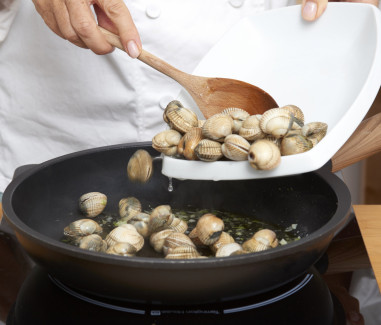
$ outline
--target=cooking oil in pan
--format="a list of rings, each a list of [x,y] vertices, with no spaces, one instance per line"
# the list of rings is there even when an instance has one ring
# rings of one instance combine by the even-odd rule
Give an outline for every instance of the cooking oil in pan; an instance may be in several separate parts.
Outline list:
[[[224,221],[224,231],[228,233],[234,238],[237,243],[241,244],[248,239],[252,237],[254,233],[262,229],[271,229],[276,233],[280,246],[300,239],[297,225],[290,225],[286,228],[282,228],[276,225],[271,224],[252,217],[230,212],[211,209],[202,209],[190,207],[184,209],[179,209],[171,208],[176,217],[181,219],[187,222],[188,226],[186,233],[188,235],[196,225],[199,218],[206,213],[212,213]],[[103,213],[92,219],[101,225],[103,229],[101,236],[105,238],[108,233],[119,224],[120,218],[118,214]],[[163,255],[155,252],[149,245],[149,240],[146,239],[143,249],[138,252],[136,256],[151,257],[158,257],[163,258]],[[78,245],[78,241],[76,241],[71,238],[64,236],[60,241],[73,245]],[[207,249],[202,250],[202,254],[206,256],[211,256]],[[148,210],[144,213],[151,213]]]

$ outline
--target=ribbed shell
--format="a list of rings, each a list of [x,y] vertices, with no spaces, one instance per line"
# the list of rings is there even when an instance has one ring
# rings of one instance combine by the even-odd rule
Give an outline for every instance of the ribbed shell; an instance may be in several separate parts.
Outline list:
[[[195,149],[198,144],[203,138],[202,133],[202,129],[199,127],[195,127],[190,130],[183,136],[178,145],[178,149],[177,150],[178,154],[182,155],[188,160],[195,160],[197,159],[197,155],[195,153]]]
[[[177,154],[177,147],[180,141],[182,136],[178,131],[174,130],[166,130],[161,132],[154,136],[152,140],[152,147],[158,151],[168,156],[173,156]]]
[[[145,238],[149,236],[149,234],[148,223],[144,221],[135,221],[131,220],[130,223],[132,225],[136,228],[137,232]]]
[[[297,120],[297,122],[294,122],[293,126],[291,127],[296,128],[298,128],[304,125],[304,114],[303,112],[298,106],[294,105],[287,105],[281,107],[289,111]]]
[[[175,231],[175,232],[184,233],[185,233],[188,228],[188,226],[187,222],[183,220],[176,217],[174,217],[172,222],[168,227],[168,229],[171,229]]]
[[[178,108],[168,110],[166,113],[166,119],[170,122],[167,124],[169,124],[171,128],[180,132],[184,134],[190,130],[191,128],[199,126],[198,125],[198,119],[196,114],[191,110],[187,108],[183,107],[176,107]]]
[[[140,213],[141,213],[142,207],[141,203],[137,198],[133,197],[125,197],[127,198],[122,198],[119,202],[119,213],[120,217],[124,219],[124,221],[129,221]]]
[[[163,246],[163,251],[164,255],[166,255],[170,254],[175,247],[184,246],[190,246],[195,247],[195,245],[189,237],[183,233],[173,232],[174,233],[170,234],[165,238]]]
[[[271,135],[267,135],[262,139],[268,140],[272,142],[278,147],[280,148],[281,140],[282,140],[281,138],[277,138]]]
[[[243,250],[242,246],[240,244],[236,243],[230,243],[222,246],[217,250],[215,256],[218,257],[225,257],[230,256],[238,251]]]
[[[174,232],[172,229],[165,229],[158,232],[151,234],[150,239],[150,244],[156,252],[161,253],[163,252],[163,248],[164,242],[167,236],[168,236]]]
[[[149,232],[151,233],[159,231],[168,228],[168,227],[172,222],[174,218],[174,216],[172,213],[171,207],[168,205],[161,205],[157,207],[151,212],[150,217],[148,223]]]
[[[153,167],[152,158],[149,153],[145,150],[139,148],[131,157],[127,165],[127,174],[130,181],[135,182],[141,183],[145,183],[152,177]]]
[[[201,258],[200,254],[198,253],[197,249],[191,246],[180,246],[173,249],[170,254],[167,254],[165,258],[168,259],[184,259]]]
[[[322,122],[310,122],[302,127],[302,134],[305,136],[312,142],[313,146],[314,146],[323,139],[327,132],[328,126],[326,123]]]
[[[216,114],[207,119],[202,128],[202,132],[204,137],[209,139],[218,141],[222,141],[227,135],[232,134],[234,125],[233,120],[229,115],[225,114]]]
[[[269,229],[261,229],[254,234],[253,237],[255,239],[259,242],[265,245],[267,245],[273,248],[277,247],[278,245],[278,241],[275,232]]]
[[[170,122],[167,117],[167,113],[180,107],[184,107],[183,106],[181,102],[177,100],[172,100],[174,101],[169,102],[166,107],[163,114],[163,118],[166,123],[169,124]]]
[[[242,244],[243,251],[244,250],[248,252],[258,252],[266,250],[271,248],[271,246],[258,242],[256,239],[252,238],[250,238]]]
[[[82,249],[98,252],[105,252],[107,248],[107,244],[99,235],[95,234],[91,234],[84,237],[80,239],[79,246]]]
[[[208,213],[201,216],[196,225],[196,231],[198,239],[205,245],[209,246],[216,242],[219,238],[224,229],[224,221],[213,214]]]
[[[213,244],[210,247],[211,251],[214,253],[221,247],[227,244],[234,243],[235,241],[233,237],[228,233],[223,231],[220,236],[218,240]]]
[[[108,248],[106,252],[106,253],[114,255],[125,256],[135,256],[133,255],[137,252],[135,246],[132,245],[128,243],[116,243]]]
[[[223,144],[222,145],[221,149],[224,156],[229,159],[236,161],[243,161],[248,159],[248,151],[250,147],[250,143],[247,140],[240,136],[236,134],[233,134],[226,137]]]
[[[256,169],[263,170],[270,170],[276,167],[280,164],[281,159],[281,155],[279,147],[272,142],[268,140],[260,139],[262,140],[258,140],[251,145],[249,149],[248,159],[251,166]]]
[[[136,248],[136,251],[138,251],[143,247],[144,243],[144,237],[139,234],[134,226],[129,224],[125,224],[123,225],[115,228],[107,235],[105,239],[109,247],[110,246],[114,245],[117,243],[128,243],[132,245]]]
[[[198,127],[202,128],[206,121],[207,120],[198,120]]]
[[[221,147],[221,143],[212,140],[206,139],[202,139],[196,147],[195,150],[196,155],[200,160],[210,162],[216,161],[223,157],[223,155]]]
[[[249,141],[252,141],[263,138],[265,135],[264,133],[260,127],[260,123],[261,115],[252,115],[250,116],[244,120],[238,134],[244,138]]]
[[[102,233],[103,230],[101,226],[95,221],[91,219],[80,219],[71,223],[66,227],[64,229],[64,235],[73,237],[78,236],[85,236],[93,234],[98,234]]]
[[[297,135],[291,134],[293,135],[288,135],[283,138],[281,142],[281,154],[284,156],[296,154],[305,152],[309,150],[313,147],[313,143],[305,137],[301,135]]]
[[[90,217],[95,217],[103,212],[104,208],[106,207],[107,201],[107,197],[105,194],[98,192],[91,192],[84,194],[80,197],[79,202],[79,208],[80,210],[85,216]]]
[[[230,108],[226,108],[220,113],[229,115],[233,120],[233,133],[238,133],[241,127],[243,122],[246,118],[250,116],[250,114],[246,111],[244,109],[232,107]]]
[[[147,213],[141,212],[137,214],[130,220],[133,221],[143,221],[147,223],[148,223],[150,215]]]
[[[293,127],[293,120],[290,111],[286,109],[282,108],[275,108],[266,111],[263,114],[260,121],[260,126],[263,132],[267,134],[270,134],[278,138],[285,136],[289,130]]]

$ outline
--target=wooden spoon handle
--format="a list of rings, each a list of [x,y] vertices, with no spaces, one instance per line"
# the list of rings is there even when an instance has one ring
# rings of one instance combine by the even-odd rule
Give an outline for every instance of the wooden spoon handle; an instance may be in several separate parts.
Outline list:
[[[381,113],[379,113],[363,121],[348,140],[332,158],[332,172],[338,171],[357,162],[375,154],[381,151]]]
[[[189,76],[188,74],[181,71],[175,68],[166,62],[150,53],[142,49],[141,53],[138,57],[139,60],[150,66],[156,70],[164,74],[178,82],[182,85],[186,82]],[[98,26],[100,30],[106,38],[109,43],[120,50],[125,51],[125,50],[120,40],[119,36],[103,28]]]

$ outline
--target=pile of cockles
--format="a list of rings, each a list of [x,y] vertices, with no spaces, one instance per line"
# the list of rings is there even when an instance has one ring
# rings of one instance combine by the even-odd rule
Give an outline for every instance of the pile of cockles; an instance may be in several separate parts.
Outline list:
[[[206,120],[199,120],[197,116],[192,110],[185,107],[179,101],[173,100],[167,106],[163,115],[164,121],[169,125],[170,129],[162,131],[152,139],[152,147],[165,155],[190,160],[198,160],[209,162],[225,159],[236,161],[248,160],[252,167],[259,170],[271,170],[280,164],[281,156],[292,155],[308,151],[312,148],[326,135],[328,124],[321,122],[312,122],[305,124],[303,111],[295,105],[288,105],[278,108],[269,109],[261,115],[251,115],[242,108],[226,108],[220,113],[212,116]]]
[[[279,243],[274,231],[267,229],[262,229],[256,232],[252,237],[241,244],[237,243],[229,233],[224,230],[224,221],[211,213],[205,213],[198,219],[195,227],[189,231],[187,222],[175,216],[169,205],[160,205],[154,208],[149,214],[142,211],[142,204],[136,197],[123,197],[119,202],[119,212],[120,218],[113,229],[107,234],[103,233],[102,226],[92,219],[101,214],[107,205],[107,198],[105,194],[98,192],[90,192],[81,196],[79,200],[79,208],[84,217],[69,224],[64,230],[64,235],[71,238],[76,245],[83,249],[122,256],[134,256],[143,246],[145,242],[149,243],[156,252],[160,253],[167,259],[183,259],[215,257],[223,257],[262,251],[276,247]],[[205,249],[211,253],[204,255]]]

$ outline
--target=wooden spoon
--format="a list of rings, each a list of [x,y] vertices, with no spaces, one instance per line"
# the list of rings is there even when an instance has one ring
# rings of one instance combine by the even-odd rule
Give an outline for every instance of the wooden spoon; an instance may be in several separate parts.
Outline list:
[[[176,81],[185,88],[192,97],[205,118],[207,118],[229,107],[236,107],[244,109],[251,115],[260,114],[267,110],[278,106],[274,99],[262,89],[248,83],[233,79],[221,78],[212,78],[196,76],[183,72],[177,69],[143,49],[138,58],[141,61]],[[99,27],[101,31],[106,37],[107,41],[112,45],[124,51],[125,50],[121,43],[119,36]]]

